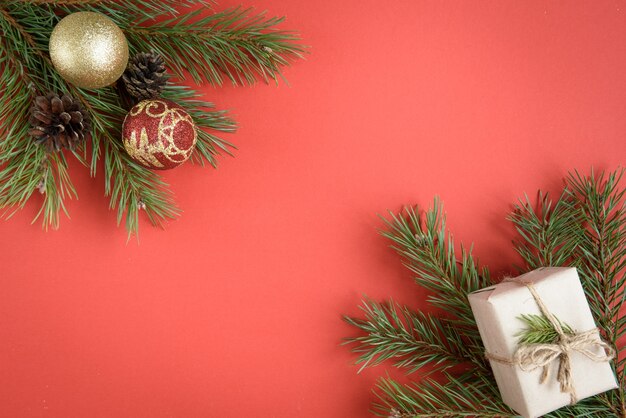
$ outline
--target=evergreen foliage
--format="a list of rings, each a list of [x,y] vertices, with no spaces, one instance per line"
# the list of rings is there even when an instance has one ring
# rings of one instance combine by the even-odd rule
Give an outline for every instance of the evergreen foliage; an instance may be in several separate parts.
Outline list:
[[[459,256],[446,226],[442,204],[436,199],[433,207],[423,213],[417,208],[407,208],[400,214],[390,214],[383,235],[390,239],[393,247],[402,257],[406,266],[414,273],[416,283],[433,293],[427,298],[431,305],[444,311],[443,315],[416,311],[393,302],[383,303],[364,300],[361,307],[365,318],[344,317],[346,321],[359,330],[359,334],[346,340],[359,355],[357,362],[363,368],[379,364],[387,359],[409,372],[424,371],[422,378],[410,384],[402,384],[390,378],[380,379],[376,393],[379,399],[372,408],[378,415],[398,418],[437,417],[515,417],[515,413],[502,403],[488,363],[484,360],[484,349],[467,300],[468,293],[495,283],[468,250],[461,246]],[[524,261],[520,273],[544,266],[577,266],[594,317],[603,337],[617,350],[618,358],[612,362],[620,388],[587,399],[547,415],[551,417],[626,417],[625,389],[626,383],[624,336],[626,332],[626,314],[622,308],[626,297],[626,206],[624,186],[620,184],[624,169],[607,174],[591,172],[587,177],[573,171],[566,179],[563,192],[555,202],[548,195],[539,191],[536,205],[527,197],[520,200],[509,217],[519,234],[513,245]],[[549,338],[549,323],[540,316],[520,318],[528,326],[522,337],[534,342],[542,342]]]
[[[519,318],[524,324],[524,328],[517,335],[519,344],[551,344],[559,340],[559,335],[547,318],[543,315],[525,314]],[[559,323],[564,333],[568,335],[573,335],[574,331],[570,326],[556,318],[555,318]]]
[[[6,0],[0,3],[0,144],[0,206],[8,217],[24,205],[36,190],[41,191],[42,205],[39,214],[45,227],[58,228],[60,212],[67,213],[65,199],[78,197],[69,177],[66,156],[72,155],[89,168],[92,176],[96,176],[99,165],[103,165],[104,191],[110,200],[110,207],[117,210],[118,224],[124,221],[129,234],[137,232],[139,213],[142,208],[153,225],[161,225],[179,213],[167,185],[158,174],[139,165],[126,154],[120,138],[121,127],[127,108],[114,86],[92,91],[83,90],[65,82],[53,68],[48,52],[48,41],[54,26],[67,14],[79,11],[95,11],[107,15],[123,30],[128,40],[131,53],[153,51],[162,54],[169,70],[181,81],[207,82],[218,86],[227,80],[237,85],[278,79],[281,75],[281,67],[302,56],[303,50],[295,33],[275,28],[283,18],[269,18],[246,9],[237,8],[214,13],[212,2],[204,0]],[[81,100],[91,117],[92,143],[69,153],[47,153],[28,136],[28,113],[34,96],[50,92],[68,93]],[[235,131],[235,124],[224,111],[215,111],[211,103],[204,101],[190,88],[168,84],[162,97],[176,101],[188,110],[199,128],[197,147],[191,159],[197,163],[216,166],[216,157],[223,153],[229,154],[232,145],[214,134]]]

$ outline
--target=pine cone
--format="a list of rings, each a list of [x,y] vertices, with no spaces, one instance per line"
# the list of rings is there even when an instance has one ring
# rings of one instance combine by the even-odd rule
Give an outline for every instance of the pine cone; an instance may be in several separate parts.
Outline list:
[[[32,127],[29,131],[30,135],[34,137],[36,142],[45,146],[48,152],[58,151],[62,148],[73,149],[87,138],[91,138],[89,116],[79,100],[75,99],[70,94],[65,94],[61,97],[54,93],[49,93],[45,96],[37,96],[31,108],[30,122]]]
[[[128,66],[122,77],[123,82],[128,93],[139,101],[159,97],[164,87],[167,83],[167,76],[163,58],[160,54],[153,53],[139,53],[133,56],[129,62]]]

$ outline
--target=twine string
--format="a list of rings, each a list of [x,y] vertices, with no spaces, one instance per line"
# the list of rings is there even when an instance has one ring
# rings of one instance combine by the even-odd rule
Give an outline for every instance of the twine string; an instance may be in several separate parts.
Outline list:
[[[615,350],[605,341],[600,337],[598,329],[594,328],[583,332],[579,332],[569,335],[564,332],[560,322],[550,311],[542,300],[532,282],[515,282],[526,286],[537,304],[541,312],[551,324],[558,335],[558,340],[550,344],[543,343],[539,344],[521,344],[515,352],[512,358],[508,358],[485,352],[486,358],[500,363],[519,367],[522,371],[529,372],[541,368],[542,372],[539,384],[547,383],[550,375],[550,366],[554,361],[558,361],[558,369],[556,379],[560,386],[561,392],[569,394],[572,405],[578,402],[577,394],[571,377],[571,352],[578,352],[595,362],[607,362],[615,357]]]

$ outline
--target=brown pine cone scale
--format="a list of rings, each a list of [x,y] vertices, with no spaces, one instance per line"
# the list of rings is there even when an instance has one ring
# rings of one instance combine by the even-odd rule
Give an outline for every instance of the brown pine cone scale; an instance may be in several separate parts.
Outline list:
[[[28,132],[36,142],[44,146],[48,152],[58,151],[63,148],[73,150],[86,139],[91,138],[89,116],[80,101],[67,94],[60,96],[54,93],[49,93],[45,96],[37,96],[31,109],[30,120],[31,128]]]
[[[149,53],[136,53],[130,60],[127,68],[125,72],[122,76],[122,80],[127,92],[135,99],[139,101],[156,98],[160,96],[163,89],[167,83],[168,76],[167,75],[163,57],[156,53],[153,52]]]

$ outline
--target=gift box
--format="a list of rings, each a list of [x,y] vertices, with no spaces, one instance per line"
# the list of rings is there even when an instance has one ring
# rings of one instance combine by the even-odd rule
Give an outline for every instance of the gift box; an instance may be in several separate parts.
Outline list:
[[[526,418],[537,417],[577,401],[617,387],[616,379],[609,363],[612,349],[601,340],[577,273],[576,268],[551,267],[538,269],[513,279],[507,279],[499,284],[473,292],[468,297],[489,360],[504,403]],[[519,338],[526,325],[521,319],[522,315],[552,316],[556,321],[569,326],[568,334],[552,344],[535,345],[519,344]],[[570,391],[563,387],[569,385]]]

